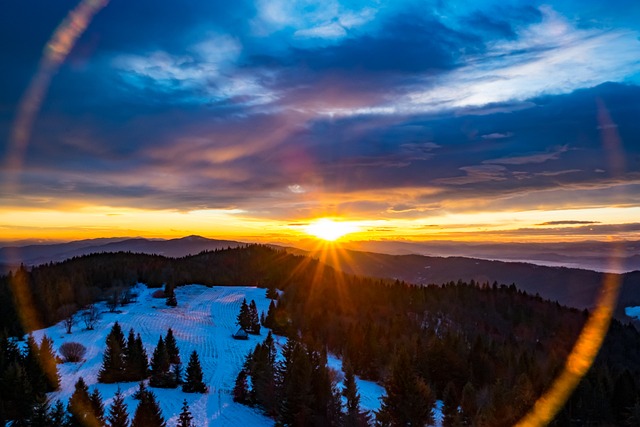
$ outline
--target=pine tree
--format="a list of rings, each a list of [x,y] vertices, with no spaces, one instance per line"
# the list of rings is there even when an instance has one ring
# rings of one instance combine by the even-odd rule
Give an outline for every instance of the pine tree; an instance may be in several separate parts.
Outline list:
[[[261,324],[260,326],[260,321],[256,304],[254,300],[251,300],[249,307],[249,314],[248,314],[250,325],[247,331],[250,333],[258,335],[260,334]]]
[[[131,396],[136,400],[141,400],[144,395],[144,394],[148,392],[146,385],[143,381],[141,381],[138,386],[138,388],[135,393]]]
[[[264,342],[257,344],[254,350],[247,358],[244,369],[247,370],[247,374],[251,377],[252,387],[249,400],[262,407],[268,414],[273,415],[277,413],[278,400],[277,395],[275,357],[275,347],[272,335],[270,332]]]
[[[56,426],[54,427],[63,426],[67,426],[68,422],[68,415],[61,400],[57,400],[55,404],[51,409],[49,414],[49,418],[51,422],[51,426]]]
[[[152,392],[148,391],[143,394],[137,407],[130,427],[166,427],[166,423],[156,399],[155,394]]]
[[[110,332],[106,339],[106,348],[103,357],[103,363],[98,376],[98,381],[102,383],[115,383],[126,379],[125,362],[125,351],[126,345],[124,335],[118,322],[116,322]]]
[[[103,426],[105,422],[105,410],[104,405],[101,394],[97,388],[94,389],[90,396],[90,402],[93,414],[95,418],[98,423],[98,425]]]
[[[51,392],[59,389],[60,385],[60,377],[58,372],[55,352],[53,348],[53,341],[48,336],[44,335],[40,344],[39,355],[39,360],[41,365],[41,369],[45,376],[46,386],[46,392]]]
[[[43,396],[46,391],[46,383],[44,373],[41,368],[40,360],[40,350],[32,334],[29,334],[27,338],[26,347],[22,365],[29,380],[31,391],[34,396]]]
[[[250,331],[251,327],[251,318],[248,305],[247,306],[246,298],[242,300],[240,311],[238,315],[236,324],[246,331]]]
[[[390,377],[385,383],[386,395],[382,397],[382,403],[380,412],[384,413],[383,418],[388,417],[394,425],[422,426],[428,423],[433,423],[433,409],[435,405],[435,399],[429,386],[419,377],[415,373],[409,357],[402,349],[395,359]]]
[[[109,410],[109,414],[107,418],[108,423],[109,427],[128,427],[129,425],[127,409],[127,405],[124,401],[124,398],[119,387],[116,393],[112,404]]]
[[[453,382],[449,382],[445,388],[443,395],[443,405],[442,409],[443,417],[443,427],[452,427],[458,424],[460,420],[459,412],[458,408],[459,404],[459,399],[456,393],[455,386]]]
[[[183,364],[180,363],[172,365],[171,374],[171,376],[172,380],[176,387],[181,384],[183,383],[183,378],[182,365]]]
[[[76,382],[74,391],[69,400],[67,411],[69,412],[69,427],[78,427],[95,426],[96,424],[93,414],[93,409],[88,388],[88,387],[81,376]]]
[[[277,289],[273,287],[269,287],[266,292],[266,298],[273,300],[277,299],[278,295]]]
[[[266,317],[263,323],[262,323],[265,327],[273,329],[275,325],[276,306],[273,300],[270,302]]]
[[[189,393],[207,393],[207,388],[203,381],[203,374],[198,355],[195,349],[191,354],[189,362],[186,371],[186,376],[185,381],[182,388],[183,391]]]
[[[354,373],[351,365],[345,361],[344,366],[345,378],[344,376],[342,395],[345,399],[345,415],[343,423],[344,427],[360,427],[367,426],[369,422],[369,415],[365,412],[361,411],[360,404],[360,396],[358,392]]]
[[[334,426],[341,425],[342,418],[340,394],[337,388],[332,381],[330,372],[327,366],[327,355],[325,349],[321,352],[307,350],[307,357],[310,362],[312,371],[311,376],[311,386],[312,400],[310,406],[313,412],[313,424],[320,425]]]
[[[165,345],[169,358],[169,364],[177,364],[181,363],[178,346],[171,328],[169,328],[166,337],[164,341]]]
[[[285,344],[283,351],[284,360],[279,370],[280,386],[280,405],[278,413],[278,422],[283,425],[309,425],[312,421],[312,413],[313,397],[311,389],[311,385],[312,367],[305,347],[293,337]]]
[[[137,357],[136,353],[135,336],[134,328],[130,328],[128,335],[124,354],[125,358],[125,376],[127,381],[132,381],[140,378],[136,378],[136,361]]]
[[[52,426],[50,415],[49,413],[50,409],[49,404],[45,397],[37,400],[34,406],[33,412],[30,423],[29,422],[29,427],[48,427]]]
[[[147,378],[149,374],[149,360],[148,355],[142,341],[140,334],[137,334],[135,341],[133,350],[135,358],[132,362],[131,368],[135,374],[134,380],[141,380]]]
[[[195,427],[192,421],[194,419],[193,418],[189,409],[186,399],[183,402],[182,411],[179,416],[178,423],[176,427]]]
[[[233,400],[239,403],[244,404],[248,403],[249,399],[249,392],[248,387],[247,374],[246,370],[242,369],[239,373],[235,381],[233,392]]]
[[[167,387],[170,381],[169,374],[170,365],[168,352],[167,352],[164,340],[160,337],[152,357],[151,364],[151,375],[149,384],[153,387]]]
[[[31,416],[33,409],[33,405],[36,401],[36,397],[44,397],[42,396],[35,396],[31,384],[29,377],[22,363],[18,360],[10,364],[5,368],[1,378],[0,390],[2,393],[2,399],[0,402],[4,407],[5,414],[2,414],[8,419],[13,420],[15,425],[25,424]]]

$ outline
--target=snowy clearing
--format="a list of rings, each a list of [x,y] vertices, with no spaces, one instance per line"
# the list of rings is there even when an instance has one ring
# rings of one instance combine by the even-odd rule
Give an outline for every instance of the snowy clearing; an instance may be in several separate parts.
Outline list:
[[[164,299],[154,299],[151,295],[155,290],[140,284],[136,290],[139,295],[138,302],[120,308],[121,313],[109,313],[105,305],[98,305],[103,314],[94,331],[84,330],[80,322],[75,326],[71,335],[67,335],[62,324],[34,332],[34,336],[39,343],[44,333],[53,339],[56,351],[64,342],[79,342],[87,347],[85,361],[78,363],[67,363],[58,365],[61,378],[61,390],[50,394],[52,401],[60,399],[65,403],[72,394],[76,380],[82,376],[91,389],[98,388],[108,410],[118,387],[123,391],[131,419],[138,402],[131,397],[138,387],[138,382],[111,384],[97,384],[97,378],[102,362],[102,355],[106,337],[114,323],[118,321],[126,335],[131,327],[141,336],[148,354],[152,354],[159,337],[165,335],[168,328],[172,328],[180,350],[180,355],[185,368],[190,353],[195,349],[199,354],[205,381],[209,387],[209,394],[189,394],[177,389],[148,388],[156,394],[168,426],[175,426],[185,397],[198,427],[213,426],[272,426],[275,422],[255,409],[233,402],[231,392],[237,375],[249,351],[265,338],[268,330],[264,327],[261,336],[252,336],[246,341],[232,339],[232,334],[237,331],[236,320],[243,297],[249,302],[255,300],[259,313],[268,309],[270,300],[265,297],[265,289],[250,287],[207,287],[200,285],[183,286],[176,289],[178,307],[166,307]],[[357,379],[363,409],[374,410],[380,407],[380,396],[385,392],[382,387],[372,382]],[[341,360],[332,356],[328,364],[337,370],[341,370]],[[274,336],[279,349],[284,343],[286,338]]]

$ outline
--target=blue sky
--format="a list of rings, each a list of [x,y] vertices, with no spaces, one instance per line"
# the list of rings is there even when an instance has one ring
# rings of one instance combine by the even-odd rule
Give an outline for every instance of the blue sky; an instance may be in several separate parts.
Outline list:
[[[19,185],[3,192],[5,210],[66,212],[98,206],[116,209],[231,212],[248,221],[302,222],[324,214],[379,222],[386,226],[437,223],[448,215],[561,211],[564,221],[596,221],[609,224],[635,223],[634,218],[601,213],[613,207],[635,212],[640,202],[640,102],[640,3],[631,0],[611,1],[270,1],[110,1],[88,27],[52,80],[33,129],[22,167],[16,174]],[[18,105],[33,76],[48,38],[77,2],[25,0],[4,5],[0,27],[0,149],[8,158],[9,138]],[[15,231],[23,226],[26,236],[49,230],[0,215],[0,227]],[[120,232],[146,233],[132,225]],[[461,223],[475,223],[468,216]]]

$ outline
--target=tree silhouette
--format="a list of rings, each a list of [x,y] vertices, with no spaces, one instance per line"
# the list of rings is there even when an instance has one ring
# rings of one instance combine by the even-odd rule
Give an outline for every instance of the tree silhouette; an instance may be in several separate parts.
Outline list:
[[[189,393],[207,393],[207,388],[203,381],[203,374],[198,355],[195,350],[191,353],[189,362],[186,371],[186,376],[185,381],[182,388],[183,391]]]

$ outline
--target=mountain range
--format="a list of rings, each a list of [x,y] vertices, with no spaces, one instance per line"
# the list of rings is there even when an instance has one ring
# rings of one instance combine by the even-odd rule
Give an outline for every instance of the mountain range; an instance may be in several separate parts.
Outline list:
[[[459,280],[505,284],[515,283],[518,288],[531,294],[537,294],[566,305],[581,308],[592,308],[607,273],[581,268],[538,265],[530,262],[503,261],[510,257],[527,258],[526,253],[542,249],[541,244],[530,247],[513,245],[515,249],[508,255],[501,251],[503,260],[491,260],[459,256],[431,256],[416,254],[418,250],[435,252],[440,248],[443,254],[449,255],[455,246],[446,243],[418,244],[399,242],[356,242],[348,245],[361,249],[372,247],[391,252],[386,254],[356,250],[332,250],[330,256],[318,251],[308,251],[295,248],[285,248],[290,252],[312,256],[344,272],[372,277],[389,278],[422,285],[446,283]],[[163,255],[169,257],[181,257],[205,251],[241,246],[247,243],[235,241],[210,239],[199,236],[189,236],[171,240],[136,238],[115,238],[83,240],[66,243],[0,247],[0,265],[5,265],[4,269],[21,264],[32,265],[60,261],[76,256],[104,252],[132,252]],[[621,280],[622,288],[617,314],[622,317],[625,306],[640,305],[640,270],[621,274],[610,273]],[[604,254],[615,251],[613,246],[597,242],[583,243],[573,245],[576,250],[556,258],[558,263],[590,253],[592,258],[611,263]],[[477,254],[485,250],[486,258],[497,254],[500,245],[463,244],[458,246],[457,252],[473,248]],[[567,249],[566,244],[552,244],[547,255],[550,259],[555,250]],[[625,242],[626,249],[637,247],[638,242]],[[619,255],[614,261],[621,262]]]

